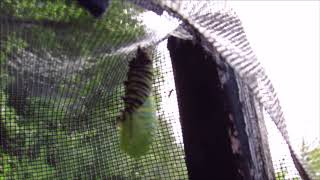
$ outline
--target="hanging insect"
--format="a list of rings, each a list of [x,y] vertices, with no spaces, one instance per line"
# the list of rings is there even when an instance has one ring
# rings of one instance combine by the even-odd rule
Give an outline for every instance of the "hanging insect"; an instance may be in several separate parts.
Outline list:
[[[148,57],[147,53],[143,51],[139,46],[135,58],[132,59],[129,64],[129,69],[127,75],[127,81],[124,82],[125,88],[125,95],[123,98],[125,107],[117,119],[120,131],[120,148],[132,157],[137,158],[141,156],[146,154],[152,144],[155,133],[157,126],[157,121],[155,113],[155,107],[152,94],[152,79],[153,73],[152,60]]]

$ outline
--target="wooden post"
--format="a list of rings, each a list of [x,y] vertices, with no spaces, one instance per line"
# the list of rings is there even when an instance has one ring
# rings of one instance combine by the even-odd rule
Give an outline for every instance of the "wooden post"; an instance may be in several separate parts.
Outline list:
[[[256,106],[248,91],[240,91],[239,84],[236,77],[231,69],[226,66],[217,65],[213,57],[206,52],[200,45],[187,40],[182,40],[171,36],[168,40],[168,47],[172,61],[178,100],[180,117],[182,129],[186,160],[190,180],[231,180],[274,179],[273,171],[270,155],[268,149],[265,144],[266,140],[262,138],[259,126],[258,115],[263,112],[256,112]],[[225,83],[221,83],[221,78],[225,78]],[[252,124],[252,120],[257,121]]]

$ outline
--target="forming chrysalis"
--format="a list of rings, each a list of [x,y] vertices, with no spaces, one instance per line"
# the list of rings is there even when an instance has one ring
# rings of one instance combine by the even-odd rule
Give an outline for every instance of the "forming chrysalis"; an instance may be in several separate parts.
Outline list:
[[[137,158],[141,156],[146,154],[149,148],[153,141],[157,126],[157,120],[156,118],[153,97],[151,94],[152,88],[152,69],[152,61],[144,51],[139,47],[137,51],[137,55],[129,64],[129,70],[127,76],[127,81],[124,82],[125,88],[125,97],[123,98],[125,107],[121,113],[117,120],[119,124],[120,134],[120,146],[122,150],[132,157]]]

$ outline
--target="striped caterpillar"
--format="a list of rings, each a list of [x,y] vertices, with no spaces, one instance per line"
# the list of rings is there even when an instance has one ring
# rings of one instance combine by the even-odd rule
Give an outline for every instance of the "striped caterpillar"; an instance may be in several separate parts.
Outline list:
[[[127,75],[127,79],[124,84],[125,88],[125,96],[123,97],[124,103],[124,109],[118,117],[117,120],[119,126],[120,132],[120,148],[124,151],[130,156],[134,158],[138,158],[141,156],[146,154],[152,144],[155,133],[157,126],[157,121],[155,113],[155,107],[153,97],[151,93],[152,91],[152,81],[153,73],[152,60],[148,57],[147,53],[143,51],[139,46],[135,57],[129,63],[129,69]]]

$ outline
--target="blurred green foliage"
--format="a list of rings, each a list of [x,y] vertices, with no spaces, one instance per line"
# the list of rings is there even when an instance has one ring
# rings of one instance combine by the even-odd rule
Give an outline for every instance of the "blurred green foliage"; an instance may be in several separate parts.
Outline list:
[[[117,47],[137,39],[144,35],[143,29],[135,18],[140,11],[133,10],[133,6],[117,0],[113,0],[107,12],[102,18],[97,20],[92,17],[72,0],[1,0],[0,5],[0,69],[0,136],[0,179],[108,179],[112,178],[123,179],[174,179],[187,179],[183,148],[175,142],[171,126],[163,116],[159,116],[159,128],[151,149],[148,154],[139,159],[132,159],[120,150],[119,136],[115,123],[115,118],[123,105],[121,98],[123,94],[123,82],[127,68],[127,63],[122,56],[105,57],[97,55],[100,51],[109,47]],[[95,65],[86,67],[70,77],[66,77],[67,81],[58,85],[60,94],[69,93],[78,96],[27,96],[24,114],[19,114],[15,108],[9,105],[7,85],[16,82],[16,78],[8,73],[6,64],[11,57],[25,50],[40,55],[44,52],[56,57],[67,57],[71,62],[73,57],[85,57],[87,61],[94,59]],[[159,89],[155,89],[157,104],[160,100]],[[156,76],[161,79],[160,70],[156,69]],[[75,88],[71,84],[80,86]]]
[[[320,178],[320,146],[318,146],[318,147],[314,149],[309,152],[308,151],[307,157],[307,161],[310,167],[310,168],[316,176],[318,178]]]
[[[277,180],[287,180],[288,178],[288,171],[286,170],[280,170],[282,171],[278,171],[275,173],[276,179]],[[299,178],[297,177],[293,178],[289,179],[291,180],[299,180]]]
[[[304,140],[302,141],[301,150],[302,158],[306,161],[309,169],[313,174],[315,179],[319,179],[320,177],[320,145],[318,145],[315,147],[311,148],[311,145],[307,145]]]
[[[113,46],[118,46],[136,39],[142,36],[144,32],[136,17],[139,11],[132,11],[132,5],[126,4],[119,0],[113,1],[105,15],[100,19],[96,19],[87,12],[78,6],[75,1],[71,0],[22,0],[18,1],[12,0],[4,0],[0,2],[0,14],[3,23],[6,23],[7,28],[1,29],[3,35],[10,34],[16,31],[27,35],[24,40],[34,47],[41,48],[46,51],[50,51],[53,55],[58,56],[62,54],[66,54],[70,56],[87,54],[94,51],[95,52]],[[66,34],[72,34],[72,36],[66,36]]]

